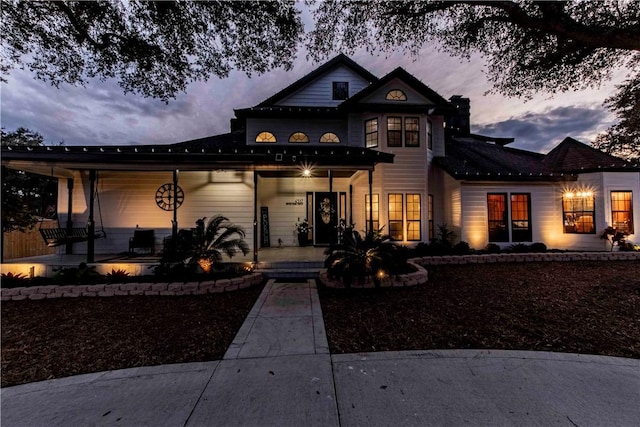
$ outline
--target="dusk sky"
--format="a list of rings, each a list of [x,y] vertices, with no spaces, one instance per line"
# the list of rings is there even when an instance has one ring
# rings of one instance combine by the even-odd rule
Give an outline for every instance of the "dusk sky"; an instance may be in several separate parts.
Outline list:
[[[305,51],[300,51],[291,71],[276,70],[249,78],[244,73],[234,72],[226,79],[211,78],[208,82],[195,82],[188,86],[187,91],[168,103],[131,94],[125,95],[115,81],[92,80],[86,87],[65,85],[57,89],[48,83],[34,79],[30,71],[14,69],[1,86],[1,125],[8,132],[21,126],[40,133],[49,145],[64,141],[64,145],[126,145],[173,143],[228,132],[233,109],[254,106],[319,66],[306,59]],[[492,87],[483,73],[484,59],[475,56],[470,62],[438,52],[432,46],[425,46],[416,58],[398,53],[387,56],[373,56],[363,51],[349,56],[380,78],[400,65],[443,97],[462,95],[471,99],[472,132],[486,135],[516,138],[511,147],[545,153],[568,136],[587,143],[615,121],[613,115],[603,106],[603,102],[626,76],[622,68],[613,79],[598,89],[556,94],[541,94],[528,101],[496,94],[486,94]]]

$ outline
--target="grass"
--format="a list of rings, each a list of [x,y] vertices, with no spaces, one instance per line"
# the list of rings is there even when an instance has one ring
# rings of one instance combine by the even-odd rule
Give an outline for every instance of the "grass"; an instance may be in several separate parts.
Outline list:
[[[347,290],[321,289],[320,296],[331,353],[344,353],[397,350],[436,349],[501,349],[569,352],[640,358],[640,262],[552,262],[517,264],[449,265],[429,268],[429,283],[414,288],[367,290]]]

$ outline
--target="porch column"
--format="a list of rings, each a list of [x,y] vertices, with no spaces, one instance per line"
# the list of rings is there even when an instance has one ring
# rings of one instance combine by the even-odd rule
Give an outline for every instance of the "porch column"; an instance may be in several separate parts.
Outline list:
[[[330,209],[330,214],[331,222],[334,223],[334,229],[330,237],[330,244],[333,245],[335,244],[337,235],[337,206],[331,205]],[[333,200],[333,178],[331,169],[328,170],[329,186],[330,200]],[[333,214],[335,210],[335,215]]]
[[[368,173],[369,195],[369,226],[368,228],[369,232],[373,232],[373,212],[372,205],[373,207],[372,198],[372,191],[373,171],[369,169]]]
[[[176,198],[178,185],[178,174],[179,170],[175,169],[173,172],[173,196],[172,194],[173,200],[173,209],[172,232],[172,241],[177,243],[178,225],[177,216],[177,212],[178,206],[176,202]]]
[[[72,232],[73,225],[72,216],[73,202],[73,198],[74,178],[68,178],[67,181],[68,199],[67,220],[66,224],[67,236],[71,236]],[[66,242],[65,253],[66,255],[72,254],[73,250],[73,246],[71,242]]]
[[[253,259],[254,265],[258,263],[258,211],[257,212],[258,206],[258,174],[255,170],[253,174],[254,182],[254,209],[253,232]]]
[[[349,226],[353,224],[353,213],[352,215],[353,209],[353,185],[350,184],[349,187]]]
[[[89,173],[89,194],[89,213],[87,225],[87,232],[88,236],[87,245],[87,263],[93,263],[95,260],[95,234],[94,211],[94,199],[96,176],[96,171],[92,169]]]

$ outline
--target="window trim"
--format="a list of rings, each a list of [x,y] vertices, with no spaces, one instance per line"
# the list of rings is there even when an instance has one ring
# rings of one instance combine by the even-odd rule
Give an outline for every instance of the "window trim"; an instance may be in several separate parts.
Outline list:
[[[620,222],[615,221],[615,213],[623,213],[627,212],[630,219],[630,225],[624,227],[620,230],[631,234],[635,234],[634,232],[635,230],[633,206],[633,190],[610,190],[611,216],[611,223],[614,228],[618,229],[620,227],[616,225]],[[614,210],[614,193],[619,194],[628,194],[629,196],[628,202],[629,202],[629,210]],[[623,202],[628,200],[616,200],[619,202]]]

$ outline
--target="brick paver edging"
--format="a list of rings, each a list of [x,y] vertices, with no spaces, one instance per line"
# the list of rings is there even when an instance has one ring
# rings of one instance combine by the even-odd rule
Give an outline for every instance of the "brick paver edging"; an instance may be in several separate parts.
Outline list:
[[[168,296],[183,295],[198,295],[212,293],[228,292],[249,287],[261,283],[263,278],[261,273],[253,273],[245,276],[229,279],[223,279],[199,282],[141,283],[104,284],[88,285],[38,286],[0,289],[0,297],[1,301],[18,300],[37,300],[55,298],[102,297],[143,295],[147,296],[158,295]]]
[[[640,252],[586,252],[546,253],[518,253],[496,254],[469,255],[455,256],[436,256],[417,258],[410,260],[415,263],[424,266],[432,265],[453,264],[492,263],[527,262],[554,261],[564,262],[571,261],[601,261],[624,260],[640,260]]]
[[[413,286],[428,282],[428,274],[427,270],[417,263],[413,262],[415,260],[409,260],[408,263],[416,268],[417,271],[411,273],[388,277],[388,278],[382,280],[380,286],[383,287],[406,287]],[[331,288],[345,288],[344,284],[339,280],[333,280],[329,279],[327,270],[323,268],[320,272],[319,277],[322,284]],[[374,288],[375,286],[371,278],[367,278],[364,284],[358,283],[352,284],[351,288]]]

